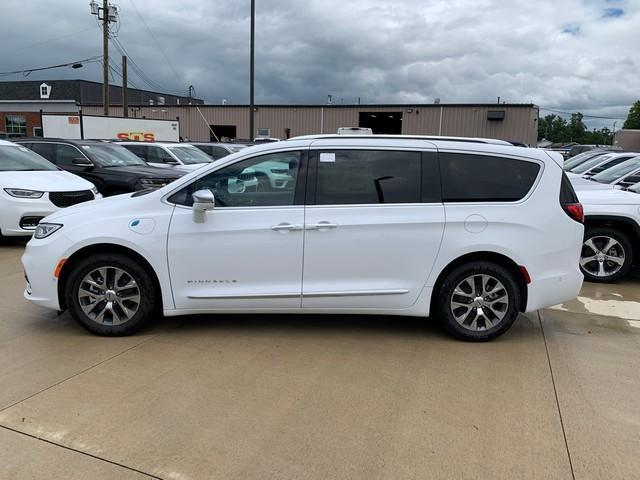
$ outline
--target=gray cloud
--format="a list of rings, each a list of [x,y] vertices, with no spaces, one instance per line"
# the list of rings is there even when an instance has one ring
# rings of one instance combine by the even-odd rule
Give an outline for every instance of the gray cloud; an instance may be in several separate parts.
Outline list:
[[[503,0],[350,0],[257,0],[256,98],[258,103],[320,103],[331,93],[338,102],[353,103],[359,96],[364,103],[401,102],[431,102],[436,97],[445,102],[486,102],[501,98],[509,102],[532,102],[555,109],[622,118],[639,95],[636,80],[640,75],[637,53],[640,1],[576,0],[551,1]],[[188,85],[194,85],[198,95],[211,103],[244,103],[248,101],[248,80],[249,0],[188,0],[177,2],[159,0],[120,0],[121,26],[118,39],[149,78],[169,91],[185,93]],[[8,0],[0,4],[0,71],[5,71],[63,62],[101,54],[101,35],[86,1],[66,0],[31,2]],[[29,78],[83,78],[100,81],[100,64],[92,64],[77,72],[68,69],[33,75]],[[135,4],[167,55],[168,63],[136,12]],[[133,71],[130,78],[139,88],[151,88]],[[603,12],[613,4],[622,14],[603,16]],[[613,122],[604,120],[590,122],[594,126]],[[52,39],[42,45],[28,46]]]

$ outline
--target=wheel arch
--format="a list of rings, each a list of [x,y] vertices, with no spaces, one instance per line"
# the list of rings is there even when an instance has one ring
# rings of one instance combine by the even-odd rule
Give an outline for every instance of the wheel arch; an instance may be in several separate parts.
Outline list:
[[[58,279],[58,298],[60,309],[64,311],[67,307],[65,297],[66,287],[71,273],[76,266],[83,260],[93,255],[106,253],[115,254],[120,254],[138,262],[150,276],[160,300],[162,302],[162,291],[160,282],[157,274],[151,264],[140,254],[131,248],[121,245],[113,243],[100,243],[86,246],[74,252],[65,262]]]
[[[501,266],[506,269],[512,274],[520,293],[520,304],[518,307],[520,311],[525,311],[528,299],[528,295],[527,280],[519,265],[510,258],[505,255],[499,253],[488,251],[478,251],[465,254],[451,261],[439,274],[435,282],[430,302],[430,312],[434,312],[435,302],[438,301],[440,288],[447,275],[456,268],[467,263],[478,261],[482,261],[491,262]]]

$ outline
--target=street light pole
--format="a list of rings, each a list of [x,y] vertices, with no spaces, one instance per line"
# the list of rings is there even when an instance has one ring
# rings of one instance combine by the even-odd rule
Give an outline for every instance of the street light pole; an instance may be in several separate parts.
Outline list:
[[[253,142],[255,127],[254,122],[255,110],[254,87],[255,73],[254,69],[255,51],[255,0],[251,0],[251,22],[250,30],[251,28],[250,37],[250,107],[249,130],[250,133],[249,140]]]
[[[108,50],[109,34],[109,11],[108,0],[103,0],[103,108],[105,117],[109,115],[109,77],[108,73],[109,63],[109,54]]]

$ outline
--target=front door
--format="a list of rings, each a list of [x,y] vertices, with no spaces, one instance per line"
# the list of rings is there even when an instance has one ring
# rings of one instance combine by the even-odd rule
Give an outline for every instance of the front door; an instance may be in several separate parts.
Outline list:
[[[377,150],[341,150],[321,149],[309,155],[313,160],[309,182],[315,181],[310,189],[311,204],[307,206],[306,221],[302,308],[312,310],[355,310],[406,309],[415,303],[426,282],[439,250],[444,228],[444,208],[440,199],[436,152]]]
[[[300,310],[304,227],[304,181],[306,176],[305,153],[298,151],[286,151],[252,157],[221,168],[200,178],[170,197],[170,201],[176,204],[169,231],[168,242],[168,259],[172,287],[176,308],[204,311],[263,310]],[[193,192],[208,188],[215,196],[215,208],[199,218],[195,217],[191,208]],[[257,173],[270,176],[273,164],[286,169],[293,180],[284,188],[273,188],[270,182],[258,182]]]

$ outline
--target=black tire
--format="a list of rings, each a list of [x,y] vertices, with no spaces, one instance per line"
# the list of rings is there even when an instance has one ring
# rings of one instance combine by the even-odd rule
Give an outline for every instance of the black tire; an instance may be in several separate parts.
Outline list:
[[[627,275],[632,266],[633,260],[633,249],[630,240],[625,234],[614,228],[608,227],[593,227],[585,230],[584,242],[581,253],[580,268],[587,281],[598,283],[612,283]],[[602,262],[605,273],[611,272],[611,274],[605,275],[599,275],[596,269],[599,271],[600,262],[596,260],[585,264],[585,259],[593,257],[593,249],[586,244],[590,239],[597,248],[605,248],[605,238],[610,238],[614,240],[618,243],[604,252],[600,252],[605,254],[604,259],[623,256],[624,260],[620,268],[616,269],[619,264],[606,260]],[[599,249],[596,253],[600,253]]]
[[[475,261],[457,267],[446,275],[439,287],[437,297],[436,316],[446,330],[458,338],[467,341],[473,341],[478,342],[491,340],[503,334],[510,328],[517,317],[521,300],[521,293],[512,273],[500,265],[485,261]],[[478,308],[469,303],[467,307],[452,308],[452,300],[464,300],[454,290],[465,280],[471,278],[473,283],[478,276],[482,285],[482,275],[493,278],[487,282],[488,287],[496,289],[484,293],[481,297],[492,300],[499,298],[506,301],[496,303],[494,307],[483,306],[481,310],[485,316],[489,317],[490,323],[481,315],[477,316]],[[477,284],[467,283],[471,289],[465,298],[477,297]],[[465,321],[476,319],[476,329],[471,325],[464,325]],[[462,324],[457,320],[454,311],[464,320]],[[493,312],[499,311],[498,316]],[[502,283],[501,288],[497,282]]]
[[[158,294],[150,273],[136,261],[124,255],[118,254],[98,254],[83,260],[73,269],[67,282],[65,294],[66,304],[73,318],[89,331],[102,336],[124,336],[132,334],[138,329],[157,312],[157,304]],[[79,294],[81,285],[88,286],[84,281],[85,277],[100,268],[109,268],[122,271],[134,282],[134,287],[139,293],[139,301],[134,314],[123,323],[115,324],[108,324],[108,317],[103,324],[93,319],[83,310]],[[106,316],[111,316],[112,323],[116,314],[111,309]],[[113,291],[113,274],[110,279],[105,281],[106,286],[112,279],[110,291]],[[97,300],[95,312],[103,309]],[[132,303],[128,303],[125,307],[133,311]],[[117,306],[117,312],[124,317],[122,309]],[[122,277],[126,283],[127,277]]]

